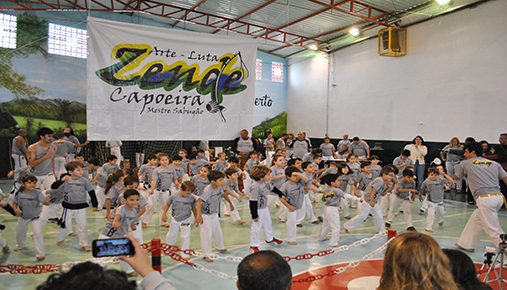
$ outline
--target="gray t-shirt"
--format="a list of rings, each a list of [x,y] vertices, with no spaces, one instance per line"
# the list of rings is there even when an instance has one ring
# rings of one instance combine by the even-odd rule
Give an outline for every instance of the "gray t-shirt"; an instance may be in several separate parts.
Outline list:
[[[267,197],[268,191],[272,190],[272,188],[269,183],[265,182],[253,181],[250,187],[250,200],[253,201],[257,201],[257,208],[259,209],[263,209],[267,207]]]
[[[374,201],[376,205],[377,204],[380,197],[384,192],[385,190],[385,185],[384,180],[380,177],[379,177],[375,179],[369,184],[364,192],[364,198],[365,202],[370,203],[371,197],[371,189],[375,189]]]
[[[251,138],[246,139],[246,140],[240,137],[237,143],[237,145],[236,150],[239,152],[248,152],[252,150],[253,146],[253,142]]]
[[[155,180],[156,182],[156,190],[168,190],[170,189],[174,179],[176,179],[176,173],[173,167],[170,166],[165,168],[163,167],[158,167],[153,171],[152,176],[152,181]]]
[[[341,151],[345,150],[345,149],[349,148],[350,144],[351,144],[350,140],[346,139],[348,140],[342,140],[338,142],[337,147],[338,145],[338,150]],[[344,154],[349,153],[346,151],[344,152],[342,153]]]
[[[300,209],[302,206],[304,198],[305,191],[304,188],[304,184],[300,181],[293,183],[292,183],[288,181],[287,182],[283,184],[282,188],[280,189],[283,193],[285,196],[286,202],[295,207],[295,209]]]
[[[314,161],[314,157],[312,153],[308,152],[307,154],[306,152],[302,158],[303,162],[312,162]]]
[[[116,164],[111,165],[108,163],[104,163],[106,164],[103,164],[102,168],[106,173],[107,176],[106,177],[110,175],[113,172],[120,169],[118,165]]]
[[[337,174],[338,172],[337,168],[335,167],[330,167],[324,171],[321,175],[321,177],[325,176],[329,174]]]
[[[172,211],[171,215],[177,222],[183,221],[191,217],[192,213],[192,208],[196,207],[196,202],[195,197],[191,195],[188,197],[181,196],[179,193],[170,196],[166,203],[170,206],[172,206]]]
[[[341,203],[341,198],[345,198],[345,194],[341,189],[334,187],[328,187],[325,191],[322,197],[322,201],[325,202],[325,206],[335,207],[339,207]]]
[[[179,167],[183,169],[184,173],[184,174],[188,174],[188,171],[189,165],[188,161],[185,157],[180,164],[180,166]]]
[[[44,203],[45,197],[43,193],[38,190],[33,190],[29,192],[20,191],[15,195],[13,203],[18,205],[18,209],[22,211],[21,216],[24,220],[31,219],[38,217],[41,213],[41,209],[40,204]]]
[[[246,163],[247,167],[247,172],[250,173],[251,169],[255,166],[259,164],[260,163],[256,160],[252,159],[248,159]]]
[[[139,180],[145,183],[151,183],[152,178],[152,174],[156,167],[155,165],[154,165],[145,164],[141,166],[139,171],[141,175]]]
[[[132,211],[128,210],[126,206],[122,205],[114,212],[108,220],[106,224],[100,234],[113,238],[121,238],[125,235],[127,235],[130,228],[133,222],[139,222],[139,217],[137,216],[137,212],[134,208]],[[116,229],[113,228],[113,223],[114,219],[117,214],[121,215],[119,222],[121,226],[120,228]]]
[[[357,189],[363,191],[365,190],[369,183],[373,180],[371,172],[370,174],[366,174],[365,172],[361,172],[358,176],[357,181]]]
[[[65,157],[74,147],[74,143],[64,140],[57,140],[52,143],[57,146],[58,149],[56,153],[55,152],[55,157]]]
[[[175,179],[180,180],[178,179],[184,175],[184,171],[178,166],[179,167],[175,167],[171,165],[170,167],[172,167],[175,171]]]
[[[125,190],[124,187],[116,184],[114,184],[108,191],[106,195],[106,199],[110,199],[111,203],[111,209],[113,209],[118,205],[121,203],[121,199],[119,199],[120,195],[124,195],[123,194]]]
[[[398,172],[397,177],[401,177],[403,172],[407,167],[408,166],[413,166],[413,162],[411,158],[407,157],[406,159],[402,159],[400,155],[393,160],[393,165],[397,166],[403,164],[405,161],[406,163],[406,164],[398,168]]]
[[[380,165],[371,165],[371,170],[372,180],[380,176],[380,172],[382,168]]]
[[[279,189],[281,188],[283,184],[287,181],[286,178],[285,174],[285,170],[276,166],[272,166],[271,169],[271,182],[270,182],[273,187],[277,187]],[[279,179],[275,180],[273,180],[273,178],[283,174],[283,177]]]
[[[207,177],[203,180],[200,176],[201,175],[196,175],[192,177],[192,181],[196,186],[196,191],[193,193],[197,196],[201,196],[203,194],[204,190],[210,183]]]
[[[46,196],[48,196],[51,204],[59,204],[63,201],[64,195],[63,187],[59,187],[58,189],[54,189],[48,190],[45,192]]]
[[[74,144],[80,144],[80,142],[77,137],[73,135],[69,135],[69,136],[64,137],[64,140],[72,142]],[[77,147],[72,147],[72,150],[71,148],[70,153],[74,153],[73,154],[80,151],[81,148]]]
[[[290,147],[294,150],[293,151],[292,153],[294,158],[298,158],[296,157],[302,158],[309,150],[309,149],[311,146],[307,140],[301,140],[297,139],[291,144],[292,146]]]
[[[335,146],[331,143],[323,143],[320,145],[320,149],[322,149],[322,156],[325,157],[334,157],[333,152],[337,150],[336,149]]]
[[[432,180],[428,177],[423,183],[420,189],[421,194],[426,194],[428,198],[428,201],[430,201],[434,203],[441,203],[443,202],[444,190],[444,184],[449,184],[445,178],[444,176],[439,176],[436,180]]]
[[[447,145],[441,150],[452,149],[450,152],[445,152],[447,161],[460,161],[464,159],[464,156],[460,154],[461,155],[454,154],[452,150],[463,150],[463,145],[458,146],[460,147],[452,147],[451,149],[450,145]]]
[[[361,171],[361,165],[357,162],[353,164],[351,163],[347,163],[347,164],[352,171],[352,175],[354,180],[357,180],[358,175]]]
[[[275,145],[275,143],[274,139],[272,139],[266,138],[265,140],[264,138],[263,144],[264,146],[268,145],[267,146]],[[273,147],[264,147],[266,152],[270,152],[275,151],[275,148]]]
[[[413,179],[413,181],[409,183],[407,183],[402,179],[404,178],[400,178],[397,184],[396,188],[405,189],[416,189],[416,183]],[[394,192],[397,197],[401,199],[405,199],[409,197],[409,192],[401,192],[397,190],[394,191]]]
[[[308,179],[309,180],[305,183],[304,183],[301,181],[304,185],[304,187],[312,187],[312,183],[313,179],[312,175],[307,173],[304,171],[303,170],[303,175],[307,177]],[[308,190],[305,190],[305,194],[308,194]]]
[[[229,190],[235,193],[236,193],[237,190],[239,190],[239,186],[237,180],[233,180],[231,181],[230,179],[226,178],[224,182],[224,183],[223,187],[224,191]]]
[[[221,196],[224,194],[223,189],[222,187],[217,187],[219,188],[215,189],[210,185],[208,185],[204,190],[203,194],[197,198],[202,200],[201,208],[201,212],[202,214],[211,215],[216,214],[218,213],[219,205],[221,200]]]
[[[52,157],[49,157],[39,164],[35,166],[32,167],[31,171],[34,176],[44,176],[48,174],[53,172]],[[36,148],[35,159],[36,160],[43,158],[46,154],[47,151],[52,151],[54,152],[55,150],[52,145],[53,144],[49,144],[49,146],[48,150],[43,149],[38,143],[35,143]]]
[[[369,149],[369,147],[367,143],[365,141],[361,140],[360,140],[358,144],[356,144],[352,142],[349,147],[349,151],[350,149],[352,153],[358,155],[359,157],[364,156],[366,156],[366,149]]]
[[[190,164],[189,162],[189,167],[192,175],[197,175],[200,173],[200,169],[204,166],[209,164],[206,160],[200,159],[199,158],[195,164]]]
[[[353,185],[355,181],[353,174],[348,174],[346,175],[342,175],[339,177],[340,181],[340,186],[339,188],[343,191],[345,191],[348,184],[349,185]]]
[[[216,163],[213,165],[213,169],[215,170],[224,172],[226,167],[227,167],[227,163],[225,161],[221,163]]]
[[[83,177],[76,179],[70,178],[63,183],[64,201],[69,204],[83,204],[87,203],[87,195],[89,191],[93,190],[93,189],[89,180]]]
[[[473,195],[475,199],[483,195],[500,193],[499,180],[507,177],[507,173],[503,169],[499,163],[481,157],[474,158],[462,161],[456,170],[455,174],[458,178],[462,178],[466,177]]]
[[[107,179],[108,178],[108,174],[106,173],[102,167],[98,167],[96,173],[97,174],[100,176],[95,180],[97,183],[97,185],[103,188],[105,188]]]

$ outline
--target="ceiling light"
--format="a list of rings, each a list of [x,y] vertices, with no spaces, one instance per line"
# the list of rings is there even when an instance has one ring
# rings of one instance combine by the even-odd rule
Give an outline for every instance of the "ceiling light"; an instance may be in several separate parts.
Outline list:
[[[350,34],[354,36],[360,35],[359,34],[359,29],[354,27],[355,28],[351,28],[349,31]]]
[[[436,0],[436,1],[439,5],[443,5],[448,3],[451,1],[449,0]]]
[[[312,44],[308,47],[310,50],[314,50],[314,51],[318,50],[318,46],[316,44]]]

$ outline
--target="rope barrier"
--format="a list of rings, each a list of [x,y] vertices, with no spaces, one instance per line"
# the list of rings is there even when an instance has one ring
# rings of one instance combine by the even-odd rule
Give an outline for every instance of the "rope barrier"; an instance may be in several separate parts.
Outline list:
[[[346,251],[352,248],[362,246],[379,237],[388,236],[388,241],[378,249],[366,255],[361,259],[356,261],[350,262],[347,266],[336,269],[326,274],[312,276],[294,281],[295,283],[309,282],[321,279],[327,276],[339,274],[350,268],[356,267],[362,262],[371,259],[379,253],[385,250],[388,244],[396,236],[396,231],[392,230],[386,230],[371,237],[359,240],[350,245],[345,245],[335,249],[320,251],[314,254],[310,253],[295,256],[295,257],[284,256],[284,259],[288,262],[292,260],[298,261],[311,259],[315,257],[322,257],[336,253]],[[178,246],[161,243],[160,239],[154,239],[147,243],[141,244],[141,247],[152,253],[152,264],[155,270],[161,271],[161,254],[162,252],[174,260],[191,266],[195,269],[223,279],[237,280],[237,276],[231,276],[219,271],[208,269],[201,265],[191,262],[187,259],[182,257],[178,252],[184,253],[189,256],[202,257],[202,253],[194,250],[189,249],[181,250]],[[77,262],[67,262],[61,265],[55,264],[43,264],[31,266],[19,265],[14,264],[4,265],[0,264],[0,273],[21,274],[39,274],[51,272],[66,272],[75,265],[83,261]],[[87,260],[103,266],[110,263],[116,263],[119,261],[118,257],[110,257],[106,258],[96,258]],[[233,256],[222,257],[217,254],[212,254],[207,257],[214,260],[221,259],[230,262],[240,263],[243,257],[231,257]]]

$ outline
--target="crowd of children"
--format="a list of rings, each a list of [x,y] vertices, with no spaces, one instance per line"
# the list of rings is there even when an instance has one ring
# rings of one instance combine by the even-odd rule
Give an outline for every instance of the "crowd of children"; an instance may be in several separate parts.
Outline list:
[[[273,237],[270,211],[276,204],[278,222],[286,223],[286,239],[289,245],[297,245],[297,228],[302,226],[306,216],[310,224],[316,225],[322,222],[318,241],[328,240],[331,247],[339,246],[340,228],[340,213],[349,220],[343,224],[344,232],[348,233],[372,215],[378,233],[391,226],[401,205],[408,231],[415,231],[412,220],[410,206],[416,195],[425,195],[428,205],[426,231],[432,232],[436,212],[437,222],[442,227],[444,219],[443,197],[444,185],[451,186],[453,181],[441,167],[429,168],[428,179],[421,181],[421,191],[417,189],[409,151],[404,149],[391,165],[379,166],[379,157],[373,156],[360,163],[357,155],[337,150],[327,137],[323,144],[302,158],[290,158],[281,150],[275,150],[271,164],[265,164],[258,152],[253,151],[248,154],[248,160],[240,160],[233,156],[227,157],[225,153],[218,154],[216,161],[208,162],[202,152],[187,155],[186,150],[180,150],[178,155],[171,157],[164,153],[146,155],[147,162],[138,171],[119,169],[117,157],[112,154],[102,166],[97,158],[92,158],[85,163],[83,156],[65,164],[66,173],[51,185],[51,190],[42,191],[36,188],[37,180],[26,168],[14,171],[8,175],[15,177],[15,188],[11,198],[12,208],[3,200],[1,206],[20,218],[16,230],[17,246],[14,251],[24,248],[29,222],[32,226],[37,259],[45,259],[42,230],[52,212],[59,217],[60,231],[56,241],[60,246],[69,235],[77,235],[72,232],[72,217],[75,216],[80,247],[91,252],[88,241],[86,208],[90,206],[86,200],[89,195],[94,210],[102,210],[107,221],[98,238],[105,239],[121,237],[131,229],[133,234],[139,241],[143,241],[142,229],[148,227],[158,204],[160,215],[159,225],[169,228],[165,243],[174,244],[180,234],[182,249],[188,249],[192,225],[199,228],[202,255],[207,262],[212,262],[212,238],[219,253],[225,250],[219,218],[222,201],[225,216],[230,217],[240,226],[251,223],[250,250],[257,253],[261,246],[260,230],[264,229],[265,243],[281,244],[283,240]],[[241,215],[235,205],[248,199],[251,219]],[[319,202],[318,194],[322,194],[321,199],[325,204],[317,219],[314,213],[314,204]],[[120,267],[130,275],[137,275],[125,262]],[[0,236],[0,244],[4,252],[10,250]],[[351,217],[349,207],[358,209],[356,216]],[[336,160],[338,156],[344,156],[346,160]],[[181,253],[184,258],[189,258],[188,253]]]

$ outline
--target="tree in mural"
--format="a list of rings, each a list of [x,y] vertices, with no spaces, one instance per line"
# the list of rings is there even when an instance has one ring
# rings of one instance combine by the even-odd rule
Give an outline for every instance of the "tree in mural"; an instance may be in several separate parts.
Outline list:
[[[27,57],[38,52],[45,58],[50,58],[46,48],[48,29],[48,21],[24,14],[17,18],[17,30],[16,49],[12,49],[0,48],[0,86],[10,91],[16,98],[29,97],[34,97],[37,95],[43,94],[44,90],[38,87],[26,84],[26,76],[12,69],[12,57]]]

